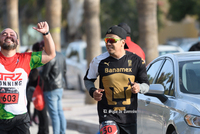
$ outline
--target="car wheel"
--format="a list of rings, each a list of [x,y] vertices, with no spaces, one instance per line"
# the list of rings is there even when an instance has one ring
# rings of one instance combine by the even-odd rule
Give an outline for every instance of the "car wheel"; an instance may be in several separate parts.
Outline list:
[[[171,134],[176,134],[178,133],[174,130]]]

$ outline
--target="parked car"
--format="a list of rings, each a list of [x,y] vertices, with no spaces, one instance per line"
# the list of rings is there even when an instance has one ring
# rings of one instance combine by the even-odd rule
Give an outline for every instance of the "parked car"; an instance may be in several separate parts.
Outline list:
[[[183,50],[187,52],[188,50],[189,52],[189,50],[192,46],[198,42],[198,38],[195,42],[195,40],[187,43],[182,43],[179,45]]]
[[[87,70],[86,50],[86,46],[87,46],[85,41],[76,41],[69,44],[66,50],[66,55],[67,73],[67,87],[68,89],[72,89],[85,90],[85,87],[83,81],[83,77],[84,77]],[[102,40],[100,43],[101,49],[102,47],[102,52],[108,51],[106,49],[105,42]]]
[[[200,52],[184,52],[182,53],[176,53],[163,55],[158,57],[151,62],[147,66],[147,73],[150,84],[150,88],[148,93],[144,94],[138,94],[138,112],[137,116],[138,126],[138,134],[200,134],[200,71]]]
[[[158,45],[158,48],[159,56],[162,55],[170,53],[183,52],[185,51],[180,47],[179,46],[167,45]]]
[[[165,43],[167,44],[181,47],[185,52],[187,52],[193,44],[197,43],[198,42],[198,38],[178,38],[173,40],[169,40]]]

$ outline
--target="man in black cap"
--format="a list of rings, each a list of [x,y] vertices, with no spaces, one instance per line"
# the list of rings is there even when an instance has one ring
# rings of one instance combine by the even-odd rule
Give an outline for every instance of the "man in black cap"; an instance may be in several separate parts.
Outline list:
[[[90,94],[98,103],[98,109],[99,123],[102,125],[100,130],[102,134],[109,131],[110,131],[111,126],[113,131],[122,134],[137,134],[137,114],[136,116],[137,108],[137,93],[146,93],[149,88],[149,84],[146,71],[146,66],[144,61],[137,55],[127,51],[125,51],[125,48],[128,48],[125,42],[126,36],[126,31],[122,28],[116,25],[109,28],[104,39],[108,51],[94,58],[90,64],[89,68],[86,73],[84,80],[85,85]],[[95,88],[94,82],[99,75],[100,77],[100,81],[99,88]]]
[[[121,27],[127,32],[126,41],[126,43],[128,47],[128,49],[124,49],[131,52],[132,52],[136,54],[142,58],[143,58],[144,61],[145,59],[145,54],[141,47],[132,41],[130,36],[131,34],[131,30],[130,26],[126,23],[121,23],[117,25]]]

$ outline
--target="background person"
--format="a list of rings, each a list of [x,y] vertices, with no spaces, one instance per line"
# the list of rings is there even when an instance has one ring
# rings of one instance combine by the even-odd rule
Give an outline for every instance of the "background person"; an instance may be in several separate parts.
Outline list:
[[[188,51],[200,51],[200,31],[198,34],[198,42],[192,45]]]
[[[145,54],[141,47],[132,41],[130,36],[131,34],[131,30],[130,26],[126,23],[121,23],[117,25],[121,27],[127,32],[126,41],[126,43],[128,47],[128,48],[124,50],[126,50],[134,53],[141,57],[141,58],[145,60]]]
[[[56,57],[50,61],[50,62],[43,66],[43,67],[40,73],[41,73],[41,76],[44,81],[44,96],[46,105],[52,122],[53,132],[55,134],[65,134],[67,124],[62,107],[62,102],[63,88],[67,85],[65,84],[66,80],[66,64],[64,56],[59,52],[56,52]]]
[[[1,48],[0,55],[0,70],[1,78],[0,82],[5,84],[0,84],[0,134],[30,134],[29,127],[30,119],[27,110],[26,103],[27,105],[26,92],[26,85],[28,81],[28,77],[31,70],[45,64],[55,57],[55,46],[53,40],[49,31],[49,27],[47,22],[41,22],[37,24],[37,27],[32,28],[43,34],[43,38],[45,43],[45,51],[36,52],[28,53],[16,53],[16,48],[19,43],[18,35],[15,31],[9,28],[4,29],[0,34],[0,44]],[[9,95],[10,99],[7,99]]]
[[[108,29],[105,39],[104,39],[106,44],[107,52],[104,53],[94,58],[90,64],[89,68],[86,73],[84,80],[85,85],[90,94],[98,103],[98,111],[99,121],[101,125],[104,125],[108,122],[112,122],[112,124],[117,124],[118,129],[119,127],[120,134],[137,134],[137,118],[136,114],[137,108],[137,93],[143,93],[147,92],[149,88],[145,62],[137,55],[127,51],[125,51],[125,48],[128,48],[125,42],[126,36],[126,31],[122,28],[116,25]],[[98,89],[94,85],[94,81],[96,80],[97,76],[100,76],[100,84]],[[132,83],[129,83],[128,77],[131,79]],[[132,86],[129,85],[132,84]]]
[[[33,114],[34,115],[31,114],[30,107],[32,99],[33,92],[34,90],[33,89],[35,88],[31,89],[28,85],[30,84],[27,84],[26,90],[27,98],[27,110],[30,117],[30,126],[32,126],[32,122],[36,123],[34,124],[39,124],[37,113],[37,111],[34,107]],[[32,50],[28,48],[25,52],[32,52]],[[30,76],[30,75],[32,71],[31,71],[29,75],[29,77],[28,82],[29,83],[30,82],[30,78],[33,78],[31,77]]]
[[[37,114],[39,118],[38,133],[36,134],[49,134],[49,123],[48,119],[47,110],[46,106],[42,109],[44,110],[36,110],[37,112]],[[36,87],[38,82],[39,75],[39,71],[37,70],[42,70],[40,69],[44,66],[37,68],[36,68],[32,70],[31,71],[29,77],[30,81],[28,82],[28,86]],[[32,49],[33,52],[37,52],[45,50],[44,49],[44,41],[40,41],[42,42],[35,42],[37,43],[33,44]],[[44,88],[44,83],[40,77],[40,86],[40,87]]]

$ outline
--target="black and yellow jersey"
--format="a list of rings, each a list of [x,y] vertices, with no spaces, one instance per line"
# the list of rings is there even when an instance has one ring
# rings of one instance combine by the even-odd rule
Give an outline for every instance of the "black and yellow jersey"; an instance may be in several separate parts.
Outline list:
[[[125,55],[119,59],[113,58],[115,57],[110,56],[108,52],[106,52],[94,58],[90,64],[89,68],[86,74],[84,79],[94,81],[99,75],[99,79],[100,83],[99,88],[104,89],[102,100],[98,102],[98,108],[99,122],[101,123],[102,121],[109,120],[113,120],[119,123],[136,123],[137,101],[137,94],[133,94],[131,91],[131,86],[127,84],[129,83],[128,77],[133,82],[141,83],[145,83],[149,84],[147,76],[146,69],[145,61],[135,54],[128,52],[127,50]]]

